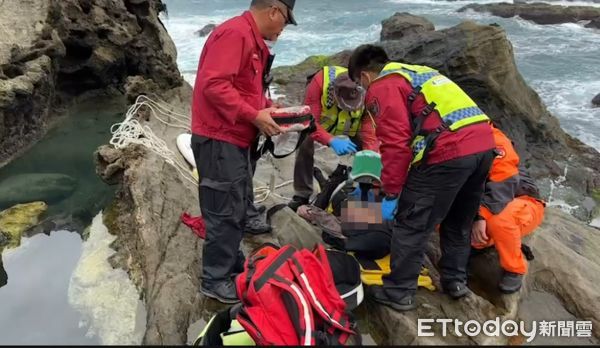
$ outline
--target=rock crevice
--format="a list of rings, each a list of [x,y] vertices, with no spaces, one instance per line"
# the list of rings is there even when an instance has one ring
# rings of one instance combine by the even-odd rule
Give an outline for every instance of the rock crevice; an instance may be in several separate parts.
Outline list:
[[[157,15],[165,7],[160,0],[30,0],[27,4],[17,1],[5,1],[0,4],[0,34],[4,36],[0,46],[0,166],[42,136],[57,107],[68,104],[75,97],[91,90],[123,91],[123,85],[128,77],[139,75],[151,79],[162,88],[167,89],[181,85],[182,80],[176,64],[176,49]]]

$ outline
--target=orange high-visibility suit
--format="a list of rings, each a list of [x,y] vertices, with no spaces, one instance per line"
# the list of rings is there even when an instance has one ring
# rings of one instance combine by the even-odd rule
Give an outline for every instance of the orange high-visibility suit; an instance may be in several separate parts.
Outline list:
[[[494,160],[486,185],[478,217],[486,220],[486,231],[489,238],[488,242],[484,244],[477,244],[473,241],[472,246],[479,249],[494,245],[499,255],[501,267],[507,271],[520,274],[525,274],[527,270],[527,263],[521,250],[521,238],[527,235],[540,225],[543,219],[545,203],[539,199],[538,188],[524,170],[519,168],[519,158],[509,138],[499,130],[494,127],[493,131],[496,144],[497,156]]]

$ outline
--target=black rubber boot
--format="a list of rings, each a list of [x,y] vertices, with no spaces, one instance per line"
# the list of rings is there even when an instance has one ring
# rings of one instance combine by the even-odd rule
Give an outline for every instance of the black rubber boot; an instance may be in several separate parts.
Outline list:
[[[288,207],[290,207],[295,213],[299,207],[303,205],[309,204],[309,198],[300,196],[294,195],[292,199],[293,200],[288,203]]]
[[[455,281],[443,286],[443,288],[444,292],[454,299],[459,299],[467,295],[470,291],[470,290],[465,283],[457,281]]]
[[[519,291],[522,285],[523,275],[511,272],[504,271],[503,277],[499,283],[499,287],[502,293],[507,294],[511,294]]]
[[[417,307],[414,295],[408,294],[399,299],[394,299],[390,297],[382,286],[369,286],[369,293],[374,301],[388,306],[398,311],[408,311],[413,310]]]
[[[232,280],[221,282],[207,288],[204,287],[204,283],[201,287],[200,292],[206,296],[217,300],[223,303],[228,304],[234,304],[240,302],[237,296],[235,285]]]
[[[254,235],[258,235],[268,233],[270,233],[272,230],[271,226],[264,221],[262,215],[257,216],[257,217],[250,219],[247,220],[244,231],[246,233]]]

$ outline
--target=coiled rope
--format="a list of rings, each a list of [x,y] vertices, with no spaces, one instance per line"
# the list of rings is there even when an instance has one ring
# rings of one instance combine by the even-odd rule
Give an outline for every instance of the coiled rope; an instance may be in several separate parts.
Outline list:
[[[190,127],[190,120],[189,116],[175,111],[165,102],[159,102],[152,99],[145,95],[141,95],[136,98],[135,103],[127,110],[124,121],[111,125],[111,132],[112,136],[109,143],[117,149],[123,149],[132,144],[141,145],[163,159],[167,163],[174,167],[181,176],[185,180],[196,186],[198,183],[195,177],[190,173],[190,169],[186,162],[183,162],[180,156],[170,149],[165,141],[156,135],[148,125],[142,125],[137,118],[138,114],[143,107],[150,111],[151,116],[163,124],[169,127],[179,128],[191,132]],[[254,188],[255,203],[264,202],[271,195],[283,200],[289,201],[291,199],[273,192],[275,190],[291,184],[293,180],[286,181],[277,185],[274,184],[274,174],[272,174],[270,185]]]

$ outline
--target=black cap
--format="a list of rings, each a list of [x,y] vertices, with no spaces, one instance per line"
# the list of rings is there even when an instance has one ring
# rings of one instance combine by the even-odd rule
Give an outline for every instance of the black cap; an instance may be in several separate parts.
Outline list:
[[[294,7],[295,3],[295,0],[278,0],[282,3],[285,4],[288,10],[288,21],[290,24],[297,25],[297,23],[294,17],[293,12]]]

